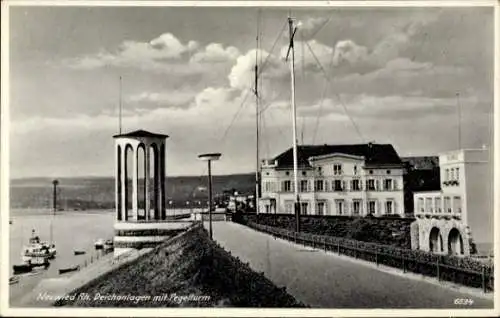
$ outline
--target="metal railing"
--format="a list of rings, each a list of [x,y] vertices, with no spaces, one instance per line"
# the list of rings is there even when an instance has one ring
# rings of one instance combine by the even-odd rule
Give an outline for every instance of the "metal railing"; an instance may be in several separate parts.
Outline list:
[[[439,280],[452,282],[473,287],[481,288],[485,293],[493,290],[494,280],[493,269],[487,271],[487,267],[483,265],[480,271],[464,268],[442,263],[438,256],[434,262],[426,261],[406,254],[403,249],[395,248],[378,244],[358,241],[335,237],[300,232],[296,232],[285,229],[259,224],[249,221],[246,225],[252,228],[295,243],[340,254],[375,263],[377,266],[383,265],[401,269],[404,272],[412,272],[428,276],[435,277]],[[398,255],[381,251],[379,250],[385,248],[389,248],[400,254]],[[371,249],[366,248],[367,244]]]

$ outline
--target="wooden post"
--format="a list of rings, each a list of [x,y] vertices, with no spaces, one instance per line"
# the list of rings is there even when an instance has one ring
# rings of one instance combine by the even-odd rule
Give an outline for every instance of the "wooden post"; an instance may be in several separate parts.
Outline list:
[[[323,241],[324,245],[324,251],[326,251],[327,250],[326,245],[326,237],[324,237],[323,239],[324,243]]]
[[[483,264],[482,269],[481,275],[482,277],[482,288],[484,293],[486,293],[487,286],[486,282],[486,278],[485,267]]]
[[[338,255],[340,255],[340,242],[337,242],[337,247]]]
[[[402,262],[403,272],[406,273],[405,258],[404,253],[402,256]]]
[[[375,253],[375,260],[377,267],[379,266],[378,257],[378,251],[376,248]]]
[[[439,261],[439,257],[438,257],[436,262],[437,270],[437,278],[439,282],[440,280],[440,272]]]

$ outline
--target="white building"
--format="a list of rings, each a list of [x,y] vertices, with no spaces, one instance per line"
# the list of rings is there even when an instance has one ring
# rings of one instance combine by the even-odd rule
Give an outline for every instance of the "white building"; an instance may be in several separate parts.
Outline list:
[[[478,244],[491,243],[493,236],[493,205],[492,198],[493,176],[489,151],[485,149],[478,149],[474,150],[460,150],[439,154],[439,160],[441,187],[440,191],[414,193],[414,209],[417,220],[418,233],[415,237],[413,247],[432,252],[447,254],[469,255],[471,251],[471,242]]]
[[[403,176],[403,166],[400,158],[392,145],[375,143],[351,145],[328,145],[298,146],[298,179],[301,214],[324,215],[340,215],[363,216],[369,214],[377,216],[388,214],[395,214],[404,215]],[[273,159],[263,161],[262,166],[261,182],[262,196],[259,202],[259,213],[284,213],[293,214],[294,200],[293,150],[291,148]]]

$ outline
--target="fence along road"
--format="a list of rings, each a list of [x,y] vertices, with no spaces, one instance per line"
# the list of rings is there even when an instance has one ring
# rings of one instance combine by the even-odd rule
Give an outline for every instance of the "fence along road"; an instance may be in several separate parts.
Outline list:
[[[316,250],[291,243],[254,230],[242,225],[230,222],[214,222],[213,227],[214,238],[221,246],[243,262],[247,262],[256,272],[262,272],[279,287],[286,286],[288,292],[299,300],[313,307],[321,308],[448,308],[452,309],[487,308],[493,308],[493,300],[480,297],[418,279],[414,279],[384,271],[338,256],[333,253]],[[456,301],[466,305],[455,305]]]

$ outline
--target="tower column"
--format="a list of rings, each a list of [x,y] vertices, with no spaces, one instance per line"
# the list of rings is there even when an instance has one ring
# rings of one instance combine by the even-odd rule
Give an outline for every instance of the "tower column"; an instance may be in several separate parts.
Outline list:
[[[120,212],[122,216],[122,220],[128,221],[127,204],[127,164],[126,166],[127,161],[126,158],[128,143],[125,143],[121,153],[120,160],[120,164],[122,168],[121,171],[121,181],[120,179],[121,187],[121,192],[120,196],[121,202],[121,210]]]
[[[122,153],[121,147],[119,143],[118,142],[115,146],[115,201],[116,219],[120,221],[122,220],[121,209],[121,166],[121,151]]]
[[[150,214],[150,146],[149,144],[145,144],[145,161],[144,165],[145,169],[145,208],[146,220],[150,220],[151,219]]]
[[[160,217],[160,199],[161,199],[159,191],[160,182],[159,181],[159,150],[157,145],[155,149],[154,147],[154,180],[153,179],[154,186],[154,219],[159,221]]]
[[[134,214],[136,220],[138,220],[139,219],[138,214],[138,147],[134,147],[133,152],[133,168],[132,189],[132,204],[133,216]]]
[[[165,189],[165,147],[163,143],[160,148],[160,178],[160,182],[161,208],[161,219],[164,220],[166,219],[166,206],[165,202],[166,202],[165,198],[166,194]]]

